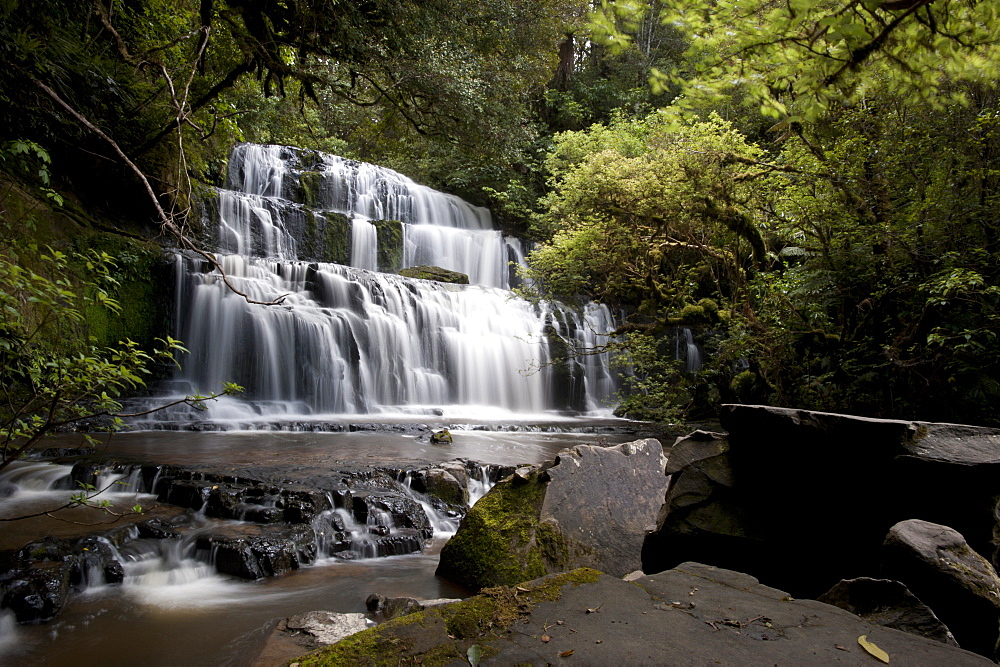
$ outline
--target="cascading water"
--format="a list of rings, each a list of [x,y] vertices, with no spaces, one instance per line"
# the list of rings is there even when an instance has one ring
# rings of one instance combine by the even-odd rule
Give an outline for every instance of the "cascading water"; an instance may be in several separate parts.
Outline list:
[[[578,311],[553,304],[532,304],[507,292],[512,280],[511,263],[523,262],[524,251],[519,240],[492,229],[489,212],[455,197],[421,186],[393,171],[324,154],[278,146],[241,145],[232,151],[227,186],[208,207],[208,222],[216,228],[220,262],[234,285],[258,301],[284,298],[280,306],[253,306],[226,288],[220,274],[199,258],[177,255],[177,335],[191,351],[172,386],[174,396],[213,392],[229,381],[244,386],[245,395],[208,404],[208,410],[194,415],[182,408],[154,419],[183,422],[195,419],[245,427],[255,422],[365,413],[475,415],[498,408],[503,414],[582,413],[606,410],[617,385],[608,354],[576,354],[604,343],[615,324],[607,308],[593,303]],[[393,274],[403,266],[430,264],[469,275],[471,286],[460,286],[406,278]]]

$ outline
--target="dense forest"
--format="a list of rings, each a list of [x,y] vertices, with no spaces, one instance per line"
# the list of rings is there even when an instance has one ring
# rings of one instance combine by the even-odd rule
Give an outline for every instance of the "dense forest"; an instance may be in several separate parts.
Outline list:
[[[15,444],[98,414],[116,415],[123,396],[140,389],[183,344],[164,331],[136,277],[156,271],[159,244],[202,252],[197,201],[203,187],[221,184],[229,147],[243,141],[303,146],[387,166],[492,210],[503,229],[533,240],[526,297],[602,301],[623,314],[613,347],[633,368],[618,412],[634,418],[670,421],[710,418],[722,402],[758,403],[884,417],[999,425],[1000,392],[1000,7],[984,0],[826,0],[822,2],[570,2],[550,0],[85,0],[1,0],[0,29],[6,66],[0,72],[0,381],[4,388],[4,466]],[[678,327],[691,330],[704,355],[702,367],[687,371],[673,354]]]

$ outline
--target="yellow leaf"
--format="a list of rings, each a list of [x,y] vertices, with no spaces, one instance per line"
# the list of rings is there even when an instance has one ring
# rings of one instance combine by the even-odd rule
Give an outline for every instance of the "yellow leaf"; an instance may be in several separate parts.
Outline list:
[[[858,638],[858,644],[870,654],[884,663],[889,664],[889,655],[876,645],[868,641],[866,635],[863,635]]]

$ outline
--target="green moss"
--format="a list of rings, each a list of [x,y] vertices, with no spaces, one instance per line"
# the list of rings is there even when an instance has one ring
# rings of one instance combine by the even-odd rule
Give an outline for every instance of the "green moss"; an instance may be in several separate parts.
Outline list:
[[[311,211],[306,211],[306,219],[303,234],[302,242],[299,246],[298,260],[307,261],[317,259],[319,242],[317,216],[317,214]]]
[[[383,625],[347,637],[331,647],[300,657],[293,661],[303,667],[331,665],[396,665],[399,661],[399,656],[412,648],[412,640],[393,636],[387,632],[396,621],[391,621]]]
[[[469,277],[465,274],[449,270],[439,267],[422,265],[420,266],[410,267],[404,268],[398,271],[399,275],[406,277],[432,281],[456,284],[469,284]]]
[[[394,273],[399,271],[403,264],[403,227],[401,222],[396,220],[373,220],[372,224],[376,227],[377,239],[377,262],[379,271]]]
[[[547,522],[542,522],[537,526],[536,535],[536,543],[543,559],[551,569],[564,569],[570,565],[570,545],[566,537],[557,529]]]
[[[319,204],[319,191],[323,173],[315,171],[304,171],[299,174],[299,186],[297,202],[311,208],[317,208]]]
[[[169,333],[169,316],[173,294],[163,286],[171,284],[171,266],[159,248],[151,243],[109,233],[99,233],[77,239],[75,251],[80,254],[88,250],[103,251],[114,258],[116,266],[112,277],[119,283],[108,290],[109,296],[120,303],[121,311],[116,313],[95,305],[85,310],[87,333],[96,339],[98,347],[113,346],[125,339],[133,340],[146,349],[154,347],[154,339]],[[86,267],[81,263],[77,271],[86,272]]]
[[[322,231],[323,237],[322,249],[318,258],[325,262],[350,265],[351,231],[351,221],[346,215],[334,212],[325,212],[322,219],[324,223]]]
[[[487,586],[510,585],[540,577],[555,569],[555,564],[548,561],[544,549],[539,549],[536,541],[540,511],[547,479],[537,471],[533,471],[524,479],[515,475],[499,483],[469,511],[459,531],[443,548],[438,573],[474,591]],[[554,540],[547,534],[550,548]]]

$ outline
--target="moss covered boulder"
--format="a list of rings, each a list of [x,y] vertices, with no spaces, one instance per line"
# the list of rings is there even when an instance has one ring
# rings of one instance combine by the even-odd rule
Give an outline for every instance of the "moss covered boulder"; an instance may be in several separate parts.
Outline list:
[[[641,549],[647,532],[654,530],[668,481],[664,473],[666,461],[660,442],[651,438],[609,447],[582,445],[561,452],[554,461],[541,466],[521,468],[498,484],[469,511],[456,534],[443,548],[437,574],[472,590],[499,585],[511,585],[547,574],[587,566],[618,576],[641,568]]]
[[[399,275],[406,277],[439,282],[458,284],[469,284],[469,275],[434,266],[422,265],[418,266],[405,268],[399,271]]]

